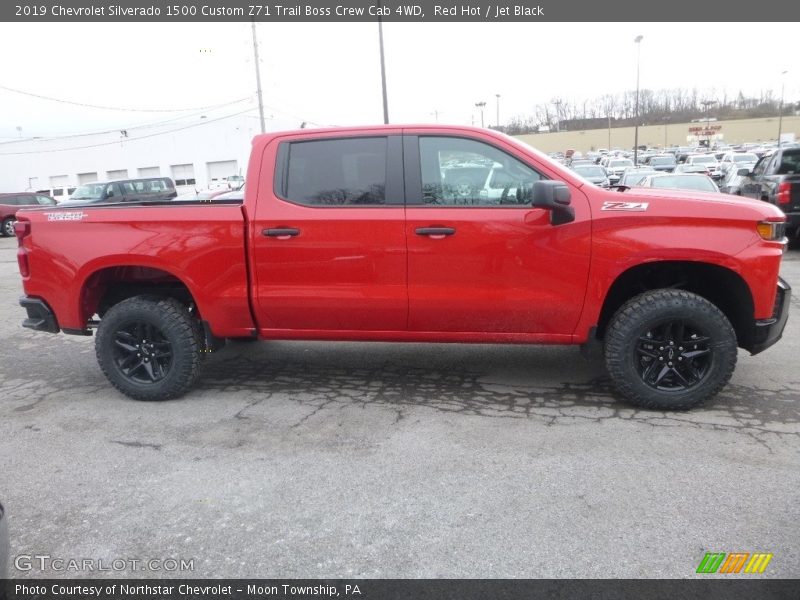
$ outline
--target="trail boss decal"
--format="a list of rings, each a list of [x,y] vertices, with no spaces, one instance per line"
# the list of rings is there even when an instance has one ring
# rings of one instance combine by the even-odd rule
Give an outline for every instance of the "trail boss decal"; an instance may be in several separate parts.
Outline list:
[[[47,212],[47,221],[78,221],[82,219],[88,215],[83,212]]]
[[[606,211],[645,211],[648,209],[649,203],[645,202],[632,202],[608,201],[603,203],[601,210]]]

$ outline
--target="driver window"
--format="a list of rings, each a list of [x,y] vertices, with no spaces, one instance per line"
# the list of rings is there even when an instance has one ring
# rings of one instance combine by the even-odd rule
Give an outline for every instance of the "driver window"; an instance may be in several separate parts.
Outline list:
[[[423,204],[447,206],[509,206],[530,204],[529,191],[534,182],[542,179],[540,174],[503,151],[482,142],[460,138],[436,137],[419,137],[423,200]]]

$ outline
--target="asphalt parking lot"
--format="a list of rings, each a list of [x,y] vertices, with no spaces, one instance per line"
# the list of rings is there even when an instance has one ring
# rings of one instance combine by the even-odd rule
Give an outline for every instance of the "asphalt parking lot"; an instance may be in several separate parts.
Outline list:
[[[600,362],[585,362],[576,348],[460,345],[292,343],[234,343],[207,361],[199,386],[181,400],[141,404],[111,389],[97,367],[92,338],[34,333],[19,327],[24,314],[16,302],[22,291],[15,258],[15,239],[0,239],[0,497],[10,516],[12,557],[42,555],[66,560],[127,561],[124,569],[108,572],[41,569],[34,559],[30,570],[12,570],[13,577],[170,576],[195,577],[512,577],[692,577],[705,552],[770,552],[775,555],[762,577],[800,577],[800,295],[800,249],[786,254],[782,274],[795,289],[789,323],[780,344],[754,358],[741,351],[733,381],[711,405],[686,413],[647,412],[629,408],[612,397]],[[192,571],[134,571],[129,560],[193,560]]]

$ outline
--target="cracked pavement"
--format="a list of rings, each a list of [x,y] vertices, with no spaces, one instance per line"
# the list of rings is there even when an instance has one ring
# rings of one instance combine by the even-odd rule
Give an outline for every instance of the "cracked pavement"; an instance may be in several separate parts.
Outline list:
[[[233,343],[207,360],[198,387],[180,400],[147,404],[123,397],[106,382],[96,363],[92,338],[39,334],[21,328],[20,287],[13,238],[0,240],[0,386],[0,497],[10,516],[12,556],[42,554],[65,559],[193,559],[193,572],[11,570],[14,577],[169,576],[214,577],[511,577],[692,577],[705,552],[773,552],[765,577],[800,577],[800,375],[797,357],[800,350],[800,249],[785,254],[782,276],[795,288],[790,319],[782,342],[754,358],[741,351],[732,383],[712,402],[691,412],[667,413],[633,409],[614,398],[600,361],[586,362],[575,347],[270,342]]]

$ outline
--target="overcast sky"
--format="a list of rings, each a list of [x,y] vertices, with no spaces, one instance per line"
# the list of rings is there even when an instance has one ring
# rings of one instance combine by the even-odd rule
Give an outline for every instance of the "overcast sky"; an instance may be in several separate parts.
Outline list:
[[[514,116],[532,114],[535,105],[556,98],[579,101],[635,88],[636,64],[635,36],[641,34],[641,88],[659,89],[680,87],[756,94],[769,88],[780,94],[782,70],[786,70],[786,101],[800,99],[796,24],[616,23],[385,23],[384,29],[391,122],[433,122],[438,110],[440,122],[467,124],[480,117],[473,104],[486,100],[486,124],[495,124],[496,94],[500,94],[500,123]],[[136,124],[172,120],[179,124],[205,113],[211,118],[252,108],[256,90],[250,23],[191,24],[187,23],[126,24],[116,23],[66,24],[4,23],[0,25],[0,52],[4,58],[0,86],[75,102],[132,109],[183,109],[216,105],[247,97],[253,100],[211,110],[182,113],[101,110],[36,99],[0,89],[0,138],[41,136],[130,127]],[[258,23],[257,28],[261,58],[261,73],[267,117],[274,117],[273,125],[295,127],[303,120],[326,126],[382,122],[377,23]]]

